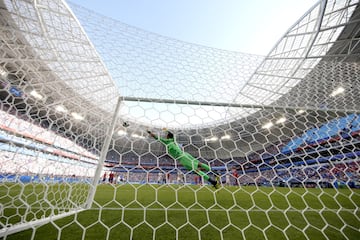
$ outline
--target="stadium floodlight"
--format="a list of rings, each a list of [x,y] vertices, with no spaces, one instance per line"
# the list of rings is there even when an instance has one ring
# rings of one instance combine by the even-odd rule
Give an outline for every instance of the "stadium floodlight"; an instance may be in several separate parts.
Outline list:
[[[306,112],[305,111],[304,109],[301,109],[297,111],[296,114],[300,115]]]
[[[122,136],[127,135],[126,131],[122,130],[120,130],[116,133],[120,136]]]
[[[283,123],[287,120],[286,117],[283,117],[279,118],[276,122],[276,124],[280,124]]]
[[[69,111],[62,105],[57,105],[55,108],[56,111],[63,113],[67,113]]]
[[[30,93],[30,95],[34,97],[39,100],[42,100],[44,97],[35,90],[32,90]]]
[[[231,138],[231,136],[229,135],[225,135],[221,137],[221,140],[226,140]]]
[[[0,76],[4,78],[7,77],[8,73],[4,68],[0,66]]]
[[[344,88],[340,86],[341,87],[339,87],[333,91],[330,95],[332,97],[334,97],[338,95],[343,93],[345,90]]]
[[[218,140],[218,137],[214,136],[207,138],[205,138],[205,142],[214,142]]]
[[[269,122],[265,124],[262,126],[262,129],[267,129],[271,128],[274,124],[271,122]]]
[[[74,119],[81,121],[85,119],[84,118],[81,114],[74,112],[72,112],[71,115]]]
[[[130,135],[132,136],[130,137],[141,139],[145,139],[145,137],[141,135],[134,133]]]

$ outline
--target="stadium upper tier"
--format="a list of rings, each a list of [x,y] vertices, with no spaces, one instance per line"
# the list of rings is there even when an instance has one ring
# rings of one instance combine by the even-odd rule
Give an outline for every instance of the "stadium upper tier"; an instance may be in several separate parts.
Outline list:
[[[1,0],[0,5],[1,20],[0,49],[0,71],[2,82],[1,100],[51,126],[69,137],[96,147],[102,144],[118,98],[123,97],[120,112],[121,120],[130,122],[129,132],[135,134],[139,131],[143,133],[148,128],[166,128],[177,130],[185,143],[190,137],[194,143],[201,128],[201,137],[226,134],[232,139],[247,139],[249,132],[262,131],[262,124],[283,115],[292,115],[286,118],[296,118],[298,110],[307,111],[319,117],[325,110],[328,115],[334,113],[334,117],[360,112],[359,97],[360,84],[352,84],[360,79],[359,54],[359,36],[360,22],[358,1],[319,1],[294,24],[288,30],[267,56],[263,56],[220,50],[175,40],[139,29],[99,15],[73,4],[68,5],[65,1],[20,1]],[[279,141],[276,133],[266,138],[255,136],[255,143],[261,145],[272,140]],[[334,100],[331,94],[337,86],[343,86],[347,94]],[[289,128],[281,129],[281,134],[287,137],[297,135]],[[305,123],[295,127],[300,131],[308,128]],[[255,145],[241,151],[257,150]],[[321,118],[316,118],[315,124],[321,124]],[[122,128],[120,121],[116,129]],[[130,148],[137,149],[136,144]],[[125,148],[126,144],[118,144]]]

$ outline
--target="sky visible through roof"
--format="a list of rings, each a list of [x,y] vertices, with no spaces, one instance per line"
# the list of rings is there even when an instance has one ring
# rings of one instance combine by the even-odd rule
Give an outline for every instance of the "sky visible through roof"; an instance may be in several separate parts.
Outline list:
[[[151,1],[145,0],[120,0],[115,1],[81,0],[70,0],[72,2],[101,14],[130,25],[165,36],[188,42],[221,49],[262,55],[266,55],[276,43],[291,26],[296,21],[312,6],[318,1],[316,0],[229,0],[224,1],[216,0],[155,0]]]
[[[128,0],[114,1],[76,0],[72,2],[102,15],[132,26],[170,38],[213,48],[260,55],[265,56],[290,27],[318,1],[312,0],[304,0],[300,1],[290,0],[257,0],[245,1],[229,0],[225,1],[207,0],[181,0],[173,1],[161,0],[147,1],[143,0],[135,1]],[[129,76],[119,75],[121,64],[116,63],[115,68],[111,66],[111,59],[118,59],[123,54],[115,55],[118,50],[125,51],[128,44],[122,45],[120,34],[114,39],[108,34],[104,34],[107,40],[112,40],[111,51],[101,54],[102,50],[98,49],[120,91],[122,96],[145,97],[163,96],[161,97],[172,99],[163,95],[165,91],[157,92],[164,87],[164,84],[154,90],[148,90],[156,83],[165,83],[169,80],[180,80],[186,89],[180,92],[179,87],[170,90],[170,95],[185,100],[202,100],[195,97],[213,92],[208,96],[217,95],[224,102],[231,102],[234,94],[230,94],[228,84],[222,83],[229,90],[219,91],[223,93],[228,92],[230,100],[226,100],[225,95],[220,96],[214,92],[220,87],[214,87],[210,90],[202,89],[194,93],[189,91],[196,85],[209,86],[209,83],[217,83],[222,77],[210,76],[205,78],[205,83],[187,81],[192,78],[198,81],[205,76],[192,75],[197,69],[193,69],[188,73],[180,72],[182,77],[178,79],[173,75],[173,68],[167,66],[173,59],[165,59],[161,66],[166,69],[164,74],[155,67],[147,66],[155,76],[151,79],[147,74],[139,76],[130,72]],[[217,109],[207,109],[203,108],[198,111],[198,106],[185,107],[176,105],[169,106],[165,104],[142,104],[129,102],[123,105],[121,114],[146,124],[169,127],[191,126],[218,121],[227,118],[227,112]],[[142,60],[134,51],[128,52],[122,61],[126,64]],[[232,69],[225,69],[230,67],[235,71],[245,65],[237,63],[233,66],[226,64],[213,63],[212,67],[224,67],[223,71],[231,73]],[[233,91],[238,91],[237,87],[246,82],[241,79],[243,75],[237,75],[233,80],[241,81],[237,84],[231,84]],[[137,87],[138,85],[145,86],[151,96],[143,95],[144,88]],[[198,117],[204,115],[200,110],[205,111],[208,117]],[[235,111],[235,115],[241,115],[244,113]],[[146,64],[140,64],[139,67],[146,68]],[[116,26],[101,26],[112,29]],[[191,95],[195,99],[189,99],[186,95]],[[138,38],[147,36],[146,32]],[[95,43],[95,47],[104,47]],[[207,97],[202,101],[210,101]],[[146,42],[145,37],[140,43]],[[161,51],[162,45],[156,51]],[[151,110],[143,112],[144,108]],[[143,51],[140,56],[145,56]],[[181,59],[181,54],[176,57]],[[142,83],[141,78],[146,78]],[[245,61],[241,55],[241,61]],[[222,71],[216,71],[217,75]],[[81,23],[86,25],[86,21]],[[185,61],[192,58],[188,57]],[[165,74],[169,71],[170,75]]]

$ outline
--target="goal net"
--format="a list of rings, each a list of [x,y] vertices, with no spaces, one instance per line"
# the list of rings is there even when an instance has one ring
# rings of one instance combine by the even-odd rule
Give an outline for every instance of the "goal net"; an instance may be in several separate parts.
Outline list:
[[[360,11],[358,1],[321,0],[292,25],[267,56],[261,56],[215,49],[168,38],[127,25],[64,1],[1,0],[0,8],[0,238],[11,239],[359,239],[360,173],[360,81],[359,48]],[[176,158],[166,139],[170,131],[174,135],[174,146],[182,157]],[[192,167],[185,165],[189,159]]]

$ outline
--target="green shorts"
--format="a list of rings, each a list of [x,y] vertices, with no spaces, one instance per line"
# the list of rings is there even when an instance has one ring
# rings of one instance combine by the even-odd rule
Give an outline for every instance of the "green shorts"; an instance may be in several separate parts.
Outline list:
[[[189,171],[196,170],[198,169],[199,161],[191,155],[188,153],[184,153],[183,155],[178,158],[178,159],[183,166]]]

